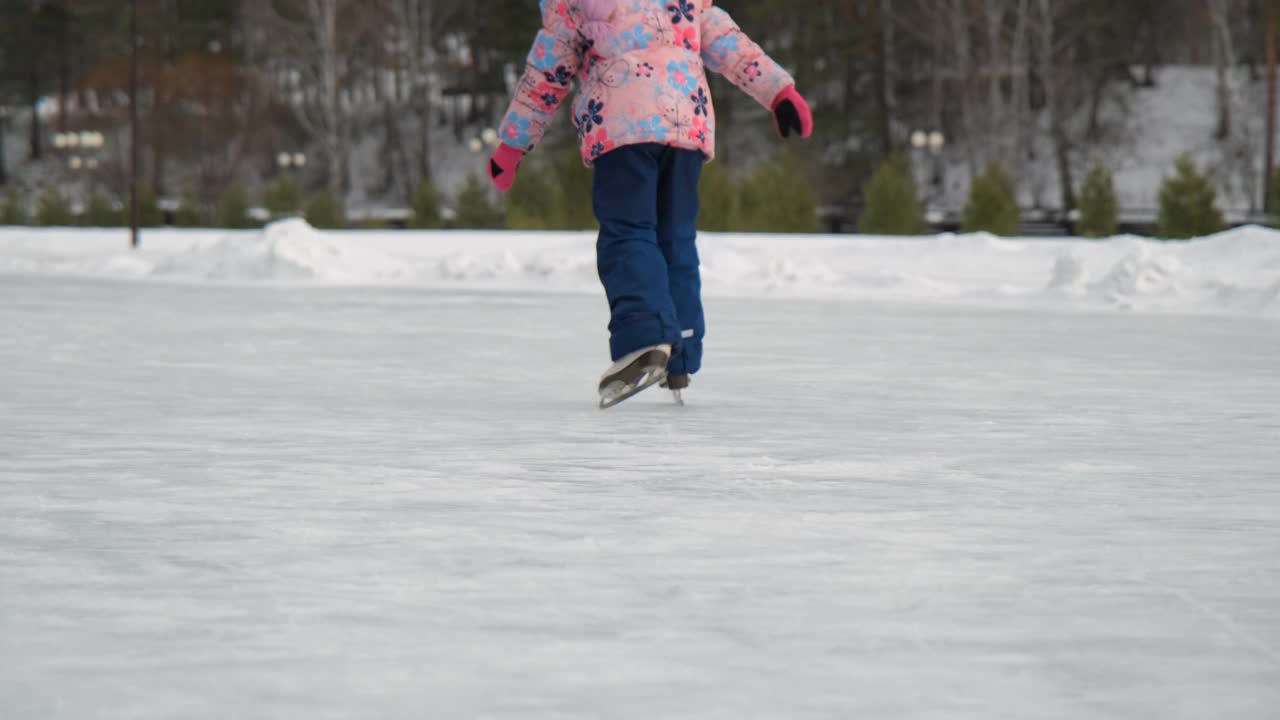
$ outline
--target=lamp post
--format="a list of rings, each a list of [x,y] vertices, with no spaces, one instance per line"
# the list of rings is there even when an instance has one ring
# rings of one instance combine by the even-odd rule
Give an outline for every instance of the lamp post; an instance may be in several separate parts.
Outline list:
[[[93,176],[100,164],[100,153],[105,144],[105,137],[101,132],[84,130],[55,133],[52,139],[55,150],[58,154],[65,157],[66,166],[79,180],[84,181],[89,195],[94,191]]]
[[[102,133],[94,131],[72,131],[63,133],[56,133],[53,138],[55,149],[66,155],[68,167],[73,170],[89,170],[96,169],[99,164],[99,153],[105,144],[105,137]]]
[[[11,110],[7,105],[0,105],[0,186],[6,185],[8,181],[7,172],[7,157],[5,153],[5,139],[7,135]]]
[[[930,223],[940,220],[940,210],[936,207],[944,192],[944,167],[941,160],[941,155],[946,143],[946,136],[940,131],[917,130],[912,133],[911,144],[916,151],[917,156],[923,155],[927,151],[931,161],[928,168],[929,174],[929,192],[926,210]]]
[[[496,129],[490,128],[486,128],[479,135],[472,138],[469,142],[469,147],[472,152],[478,155],[484,153],[490,153],[498,147],[500,143],[500,137]],[[490,203],[498,199],[498,195],[496,190],[491,183],[484,183]]]
[[[288,207],[267,208],[269,213],[281,212],[299,214],[304,214],[305,202],[302,195],[300,177],[302,170],[308,163],[308,159],[305,153],[297,151],[281,151],[276,156],[277,171],[282,174],[281,180],[277,180],[276,187],[280,189],[281,195],[274,201]],[[289,186],[292,193],[292,198],[285,194],[279,183],[284,179],[290,179]]]
[[[496,149],[499,144],[499,136],[496,130],[492,128],[485,128],[478,136],[472,137],[468,144],[470,150],[474,153],[479,154],[486,151]]]
[[[277,156],[276,160],[278,168],[283,172],[288,172],[293,171],[295,174],[307,165],[308,159],[304,153],[300,152],[280,152]]]

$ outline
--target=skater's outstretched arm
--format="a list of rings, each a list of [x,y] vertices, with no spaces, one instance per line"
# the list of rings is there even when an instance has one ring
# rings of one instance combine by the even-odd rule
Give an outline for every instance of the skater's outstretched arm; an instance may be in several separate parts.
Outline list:
[[[583,48],[565,0],[541,0],[543,27],[537,35],[527,59],[525,70],[517,86],[515,95],[499,131],[502,144],[491,159],[489,173],[492,180],[504,192],[510,189],[520,160],[539,143],[551,124],[560,106],[572,90],[573,81],[580,67]]]
[[[765,53],[763,49],[746,35],[728,13],[714,5],[714,0],[702,0],[704,10],[701,16],[702,55],[705,67],[724,76],[762,105],[772,111],[780,134],[787,138],[793,131],[804,137],[809,137],[813,128],[812,114],[807,104],[795,89],[795,82],[790,74]]]

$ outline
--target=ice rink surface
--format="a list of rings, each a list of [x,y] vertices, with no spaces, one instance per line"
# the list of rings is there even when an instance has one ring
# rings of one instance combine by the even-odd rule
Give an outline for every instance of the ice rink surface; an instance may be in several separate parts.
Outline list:
[[[1260,317],[1188,317],[786,299],[712,299],[706,369],[678,409],[657,389],[605,414],[595,409],[594,382],[606,363],[603,301],[595,296],[378,288],[218,287],[8,275],[0,280],[0,718],[558,718],[1265,719],[1280,717],[1280,322]]]

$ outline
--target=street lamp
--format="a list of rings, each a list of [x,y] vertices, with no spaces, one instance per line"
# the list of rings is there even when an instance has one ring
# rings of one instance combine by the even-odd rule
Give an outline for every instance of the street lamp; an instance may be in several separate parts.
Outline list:
[[[276,163],[280,172],[289,174],[294,183],[300,182],[299,175],[308,162],[307,156],[301,152],[289,152],[281,151],[276,158]]]
[[[479,135],[472,138],[468,143],[469,149],[474,153],[481,153],[487,149],[496,149],[500,142],[499,134],[496,129],[490,128],[485,128]]]
[[[280,152],[277,157],[277,165],[283,170],[287,170],[290,168],[295,168],[300,169],[306,166],[307,162],[307,158],[305,154],[300,152],[291,153],[287,152]]]
[[[7,172],[7,158],[4,151],[4,145],[3,138],[7,136],[9,121],[11,110],[7,105],[0,105],[0,185],[6,184],[8,179]]]
[[[939,131],[931,131],[917,130],[912,133],[911,140],[911,144],[915,149],[920,150],[929,149],[932,155],[937,156],[945,146],[946,140],[945,135]]]
[[[500,142],[500,137],[498,131],[493,128],[485,128],[479,135],[470,139],[468,146],[472,153],[477,154],[491,152],[499,146]],[[490,183],[484,183],[486,186],[486,192],[491,202],[495,200],[497,191]]]
[[[74,132],[56,133],[53,137],[53,142],[55,149],[66,152],[68,156],[67,162],[69,167],[74,170],[85,168],[96,168],[100,164],[97,155],[105,145],[105,137],[102,133],[94,131],[80,131]]]
[[[946,144],[946,136],[938,130],[928,130],[918,129],[911,134],[911,145],[915,150],[918,157],[927,151],[930,157],[930,191],[926,209],[930,222],[936,222],[941,220],[941,211],[936,207],[942,195],[944,180],[943,175],[944,167],[940,156]]]

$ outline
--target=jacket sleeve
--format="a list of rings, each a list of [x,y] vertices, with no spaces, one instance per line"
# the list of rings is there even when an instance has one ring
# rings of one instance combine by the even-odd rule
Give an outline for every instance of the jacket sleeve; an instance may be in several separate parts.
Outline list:
[[[572,90],[573,80],[579,70],[582,49],[580,37],[570,13],[567,0],[541,0],[543,27],[536,37],[526,62],[526,68],[516,87],[515,96],[506,114],[499,130],[501,141],[517,149],[528,153],[545,135],[560,106]]]
[[[791,75],[766,54],[761,47],[745,34],[728,13],[714,5],[714,0],[703,0],[703,11],[701,17],[702,54],[705,67],[724,76],[762,105],[770,109],[778,94],[795,83]]]

